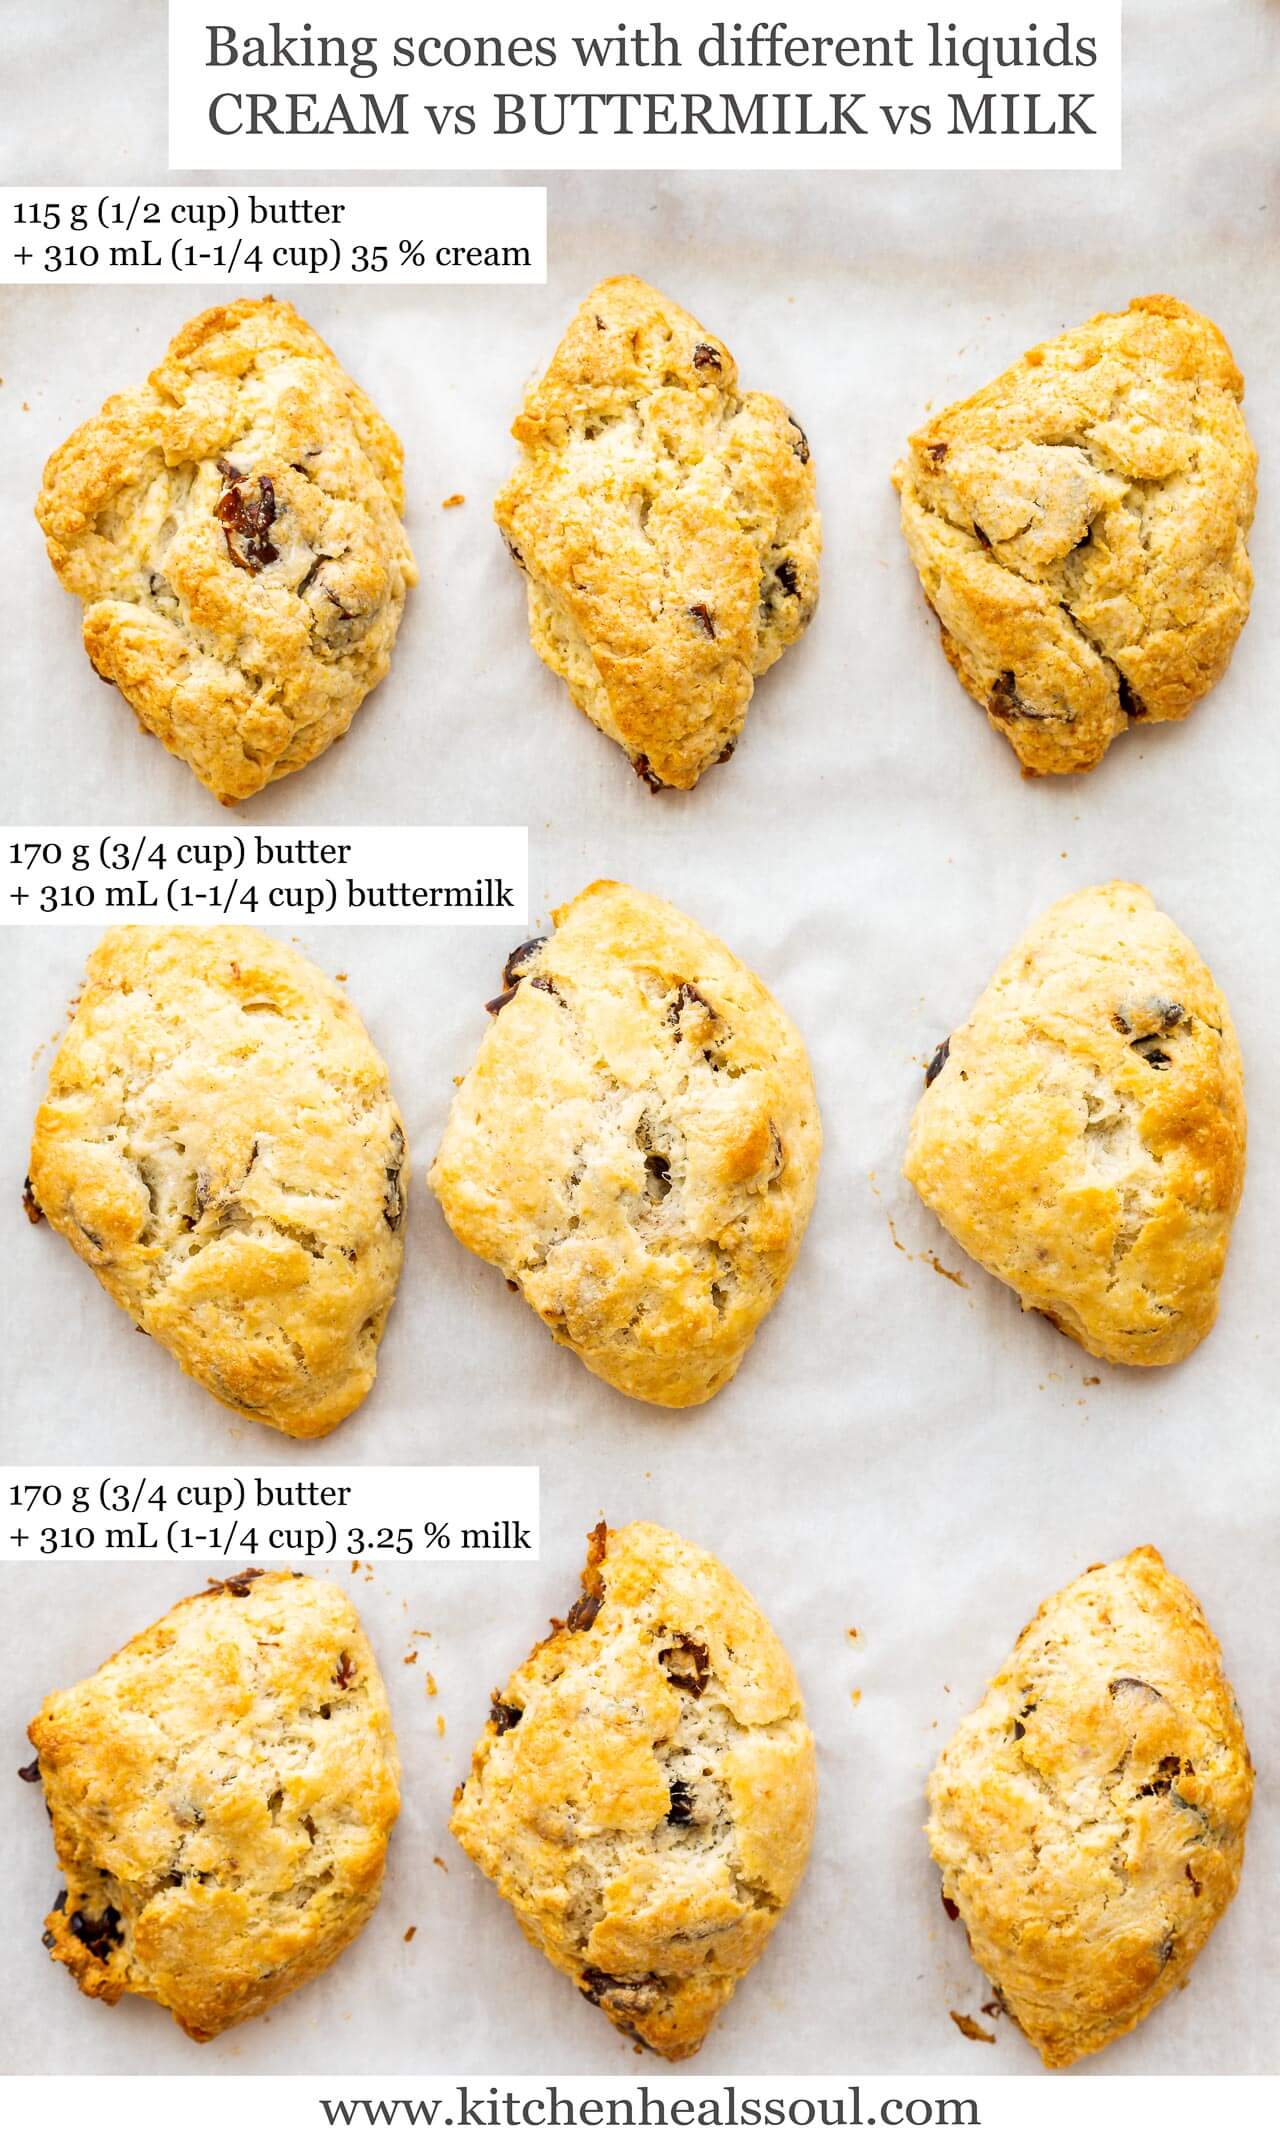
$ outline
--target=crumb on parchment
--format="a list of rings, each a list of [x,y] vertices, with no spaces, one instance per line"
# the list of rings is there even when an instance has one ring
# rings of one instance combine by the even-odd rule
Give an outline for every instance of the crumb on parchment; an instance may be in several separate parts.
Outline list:
[[[995,2035],[979,2024],[974,2018],[953,2010],[949,2012],[953,2022],[965,2038],[973,2041],[987,2043],[996,2043]]]

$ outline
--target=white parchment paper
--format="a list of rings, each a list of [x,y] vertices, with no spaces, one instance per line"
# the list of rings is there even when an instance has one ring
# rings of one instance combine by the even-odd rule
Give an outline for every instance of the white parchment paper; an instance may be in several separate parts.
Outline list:
[[[391,676],[327,757],[235,813],[245,823],[528,821],[538,916],[602,873],[657,889],[725,937],[774,987],[809,1041],[828,1133],[818,1209],[794,1279],[737,1380],[711,1407],[679,1417],[635,1407],[590,1378],[489,1271],[453,1244],[422,1182],[452,1091],[480,1039],[507,936],[444,931],[314,932],[301,945],[348,985],[392,1067],[416,1170],[405,1272],[373,1397],[332,1440],[304,1452],[219,1410],[133,1329],[48,1228],[28,1230],[17,1206],[32,1112],[92,934],[6,931],[2,1117],[7,1459],[541,1462],[544,1559],[512,1569],[384,1571],[351,1582],[391,1687],[407,1780],[384,1905],[355,1950],[271,2017],[198,2050],[153,2008],[87,2004],[39,1948],[56,1874],[39,1795],[13,1782],[7,1816],[4,2065],[47,2072],[633,2074],[631,2051],[533,1952],[446,1835],[450,1798],[493,1687],[573,1593],[585,1529],[599,1516],[665,1520],[720,1553],[765,1604],[798,1663],[821,1752],[818,1848],[800,1897],[696,2064],[702,2075],[1026,2072],[1035,2056],[1004,2021],[994,2048],[964,2041],[948,2018],[988,1997],[941,1905],[920,1829],[929,1764],[1041,1598],[1090,1563],[1152,1540],[1199,1593],[1224,1643],[1261,1776],[1242,1891],[1182,1995],[1082,2072],[1240,2072],[1275,2067],[1280,1983],[1275,1933],[1277,1520],[1275,1248],[1280,1040],[1274,942],[1280,557],[1273,471],[1280,443],[1274,144],[1277,11],[1265,0],[1130,0],[1122,177],[564,178],[551,186],[551,281],[545,290],[291,292],[403,434],[422,585],[411,601]],[[1220,320],[1244,369],[1263,466],[1255,609],[1228,678],[1185,726],[1128,736],[1088,780],[1029,783],[947,670],[898,536],[889,469],[921,411],[974,388],[1034,340],[1147,290],[1173,290]],[[1205,953],[1232,1003],[1247,1058],[1251,1171],[1213,1338],[1175,1372],[1144,1375],[1097,1366],[965,1261],[896,1176],[922,1063],[1026,924],[1058,894],[1117,875],[1144,880]],[[593,280],[627,269],[656,280],[729,338],[746,382],[784,394],[812,438],[826,523],[825,595],[813,630],[760,687],[737,757],[692,796],[650,796],[529,652],[520,583],[488,518],[520,392]],[[223,813],[92,675],[29,513],[44,456],[108,393],[144,375],[178,324],[219,291],[3,291],[4,813],[17,822],[226,822]],[[7,179],[165,179],[163,10],[156,0],[24,10]],[[3,1741],[13,1768],[42,1694],[89,1671],[202,1575],[68,1564],[3,1572]]]

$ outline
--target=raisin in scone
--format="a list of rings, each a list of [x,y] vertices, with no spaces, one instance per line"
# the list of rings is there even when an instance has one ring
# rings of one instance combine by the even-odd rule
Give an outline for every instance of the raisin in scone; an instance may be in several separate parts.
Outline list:
[[[50,1696],[30,1726],[64,1888],[45,1924],[45,1944],[86,1995],[111,2004],[132,1993],[167,2007],[187,2035],[201,2042],[265,2010],[327,1968],[364,1927],[378,1903],[389,1836],[399,1809],[397,1753],[385,1688],[355,1610],[335,1585],[293,1573],[249,1571],[183,1601],[80,1684]]]
[[[1187,1356],[1210,1330],[1244,1176],[1246,1121],[1240,1053],[1226,1004],[1194,947],[1140,886],[1119,882],[1077,892],[1050,907],[1003,962],[967,1020],[937,1049],[912,1124],[903,1171],[927,1205],[972,1257],[1096,1357],[1127,1365],[1162,1366]]]
[[[429,1181],[456,1236],[474,1253],[496,1265],[563,1343],[593,1372],[627,1395],[672,1408],[704,1402],[729,1381],[791,1271],[813,1203],[822,1138],[809,1061],[795,1028],[758,979],[721,943],[663,900],[606,880],[554,912],[556,932],[513,951],[477,1061],[458,1088]]]
[[[1130,722],[1181,720],[1224,673],[1248,612],[1253,578],[1245,545],[1256,500],[1256,454],[1242,415],[1243,382],[1224,337],[1212,322],[1169,296],[1136,299],[1124,314],[1104,314],[1036,348],[974,397],[931,418],[910,441],[909,457],[896,471],[907,543],[958,678],[1031,773],[1070,773],[1090,770]]]
[[[780,1641],[750,1595],[714,1557],[660,1527],[640,1522],[616,1531],[602,1524],[593,1532],[579,1599],[496,1696],[452,1818],[453,1834],[513,1908],[524,1934],[622,2033],[674,2061],[696,2053],[720,2009],[762,1953],[807,1864],[816,1803],[815,1753],[796,1676]]]
[[[341,1422],[368,1393],[401,1266],[407,1173],[404,1131],[382,1060],[341,989],[294,950],[250,928],[123,928],[108,932],[92,956],[70,1027],[56,1055],[35,1127],[26,1205],[61,1233],[135,1322],[224,1405],[297,1438],[319,1436]]]
[[[817,604],[821,535],[807,438],[780,401],[765,393],[741,393],[729,349],[685,311],[639,279],[621,276],[598,285],[578,310],[542,379],[530,390],[512,432],[524,450],[520,463],[495,503],[497,521],[527,579],[530,632],[536,652],[567,684],[575,704],[624,751],[650,787],[692,788],[705,770],[733,753],[757,678],[804,632]]]
[[[1195,1597],[1150,1547],[1092,1569],[1043,1604],[976,1709],[945,1748],[929,1781],[929,1840],[949,1910],[960,1915],[976,1961],[992,1980],[1005,2007],[1050,2067],[1062,2068],[1132,2030],[1186,1975],[1237,1890],[1252,1795],[1252,1768],[1236,1701],[1223,1672],[1221,1652]]]
[[[364,698],[386,673],[415,564],[403,526],[402,453],[398,438],[321,339],[289,304],[269,297],[216,307],[183,326],[146,385],[115,395],[51,457],[36,511],[57,576],[84,604],[84,645],[97,672],[121,690],[138,719],[224,803],[240,800],[311,761],[344,733]]]

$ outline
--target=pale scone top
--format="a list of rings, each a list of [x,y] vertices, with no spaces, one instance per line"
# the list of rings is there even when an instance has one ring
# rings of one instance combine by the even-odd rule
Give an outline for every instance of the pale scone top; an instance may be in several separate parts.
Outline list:
[[[585,299],[513,427],[523,458],[495,503],[497,521],[527,577],[531,635],[540,657],[567,682],[576,705],[619,745],[651,786],[692,787],[707,768],[733,752],[756,681],[806,627],[817,602],[820,529],[809,443],[780,400],[740,389],[730,350],[692,316],[638,278],[620,277],[602,283]]]
[[[381,1058],[342,989],[289,946],[245,927],[155,929],[129,926],[109,931],[94,951],[71,1024],[51,1065],[47,1095],[36,1116],[28,1204],[62,1234],[121,1306],[221,1403],[294,1436],[320,1436],[346,1417],[368,1393],[401,1265],[407,1169],[403,1129]]]
[[[977,1710],[963,1722],[939,1759],[929,1783],[929,1840],[949,1905],[959,1911],[976,1960],[1049,2067],[1064,2067],[1132,2029],[1186,1974],[1238,1887],[1254,1781],[1240,1716],[1213,1634],[1195,1597],[1149,1546],[1091,1570],[1045,1602],[1019,1639]]]
[[[385,1688],[356,1612],[337,1586],[291,1572],[235,1574],[179,1604],[80,1683],[47,1698],[28,1732],[36,1748],[65,1895],[46,1920],[46,1944],[86,1995],[111,2003],[135,1993],[167,2007],[188,2035],[202,2041],[266,2009],[325,1969],[366,1923],[379,1898],[387,1844],[399,1808],[397,1754]]]
[[[810,1068],[800,1036],[764,986],[723,944],[660,898],[605,880],[553,913],[557,931],[513,954],[504,976],[507,987],[474,1065],[460,1083],[429,1179],[453,1231],[469,1249],[496,1265],[587,1368],[627,1394],[673,1408],[705,1401],[730,1379],[793,1267],[814,1198],[822,1135]]]
[[[85,646],[97,671],[120,688],[141,721],[223,802],[241,799],[314,758],[345,732],[362,699],[386,673],[414,563],[403,527],[402,454],[398,438],[318,335],[288,303],[267,297],[216,307],[182,328],[146,385],[115,395],[50,458],[36,511],[62,584],[83,601]]]
[[[903,1172],[965,1251],[1095,1356],[1130,1365],[1163,1365],[1185,1357],[1210,1330],[1244,1176],[1246,1123],[1240,1053],[1228,1009],[1202,958],[1142,886],[1119,882],[1072,893],[1042,915],[1001,965],[968,1018],[939,1049],[913,1119]]]
[[[602,1522],[593,1535],[579,1599],[499,1693],[457,1801],[451,1829],[513,1908],[526,1935],[622,2031],[672,2060],[694,2054],[739,1980],[759,1957],[803,1873],[811,1842],[816,1796],[815,1756],[799,1687],[785,1650],[751,1596],[714,1556],[647,1522],[611,1531]]]
[[[1211,321],[1171,297],[1151,295],[1118,314],[1102,314],[1034,349],[977,395],[932,417],[911,439],[908,459],[896,470],[906,540],[958,676],[1031,772],[1088,771],[1130,722],[1181,720],[1224,672],[1248,611],[1253,577],[1245,545],[1256,502],[1256,454],[1240,410],[1244,385],[1223,335]]]

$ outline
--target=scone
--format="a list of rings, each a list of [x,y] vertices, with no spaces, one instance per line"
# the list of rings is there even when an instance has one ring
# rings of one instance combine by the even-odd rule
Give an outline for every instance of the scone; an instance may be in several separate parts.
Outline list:
[[[1248,612],[1253,579],[1245,545],[1256,501],[1256,455],[1240,409],[1244,385],[1226,342],[1212,322],[1167,295],[1136,299],[1124,314],[1104,314],[1036,348],[975,396],[933,417],[910,441],[909,458],[896,469],[906,541],[958,677],[1031,773],[1087,772],[1130,722],[1181,720],[1224,673]]]
[[[47,1216],[121,1306],[221,1403],[297,1438],[321,1436],[355,1409],[373,1384],[379,1342],[399,1278],[408,1172],[403,1128],[381,1059],[342,990],[294,950],[247,927],[207,929],[125,927],[108,932],[92,956],[73,1019],[51,1066],[48,1093],[36,1120],[26,1204],[34,1221]]]
[[[962,1723],[931,1774],[928,1834],[948,1911],[963,1921],[974,1957],[995,1985],[999,1998],[1050,2067],[1062,2068],[1132,2030],[1187,1974],[1237,1888],[1252,1794],[1252,1771],[1241,1720],[1218,1647],[1195,1597],[1148,1547],[1108,1565],[1094,1567],[1044,1604],[1022,1634],[979,1708]]]
[[[580,1597],[496,1696],[451,1820],[454,1836],[512,1906],[524,1935],[625,2035],[674,2061],[696,2053],[718,2013],[762,1952],[804,1872],[817,1800],[814,1747],[795,1674],[778,1638],[751,1597],[715,1558],[662,1528],[640,1522],[614,1532],[601,1523],[592,1536]]]
[[[1188,1355],[1210,1330],[1244,1176],[1246,1123],[1240,1053],[1226,1004],[1194,947],[1140,886],[1119,882],[1077,892],[1052,905],[1004,961],[966,1022],[938,1047],[912,1124],[903,1172],[928,1206],[974,1259],[1095,1357],[1139,1367],[1170,1364]]]
[[[621,747],[650,788],[692,788],[706,769],[733,754],[756,680],[806,628],[817,604],[820,528],[809,443],[782,403],[768,394],[740,392],[729,349],[685,311],[639,279],[620,277],[602,283],[586,298],[513,427],[522,460],[495,503],[497,522],[527,579],[530,629],[535,651],[567,684],[576,706]]]
[[[110,2003],[135,1993],[168,2008],[187,2035],[201,2042],[265,2010],[327,1968],[364,1927],[379,1901],[389,1834],[398,1814],[398,1760],[385,1687],[355,1610],[336,1585],[285,1571],[248,1571],[183,1601],[80,1684],[49,1696],[31,1726],[64,1889],[45,1923],[45,1944],[86,1995]]]
[[[234,803],[309,762],[345,733],[364,697],[385,675],[415,566],[403,526],[402,451],[397,437],[324,343],[289,304],[269,297],[215,307],[184,326],[145,385],[114,396],[49,459],[36,511],[57,576],[84,604],[84,644],[96,671],[121,690],[142,725],[185,761],[218,800]]]
[[[456,1236],[473,1252],[496,1265],[563,1343],[593,1372],[627,1395],[676,1409],[705,1401],[728,1382],[788,1278],[813,1204],[822,1133],[808,1059],[796,1030],[763,985],[725,946],[660,898],[605,880],[553,913],[557,932],[513,951],[476,1064],[460,1083],[429,1181]]]

